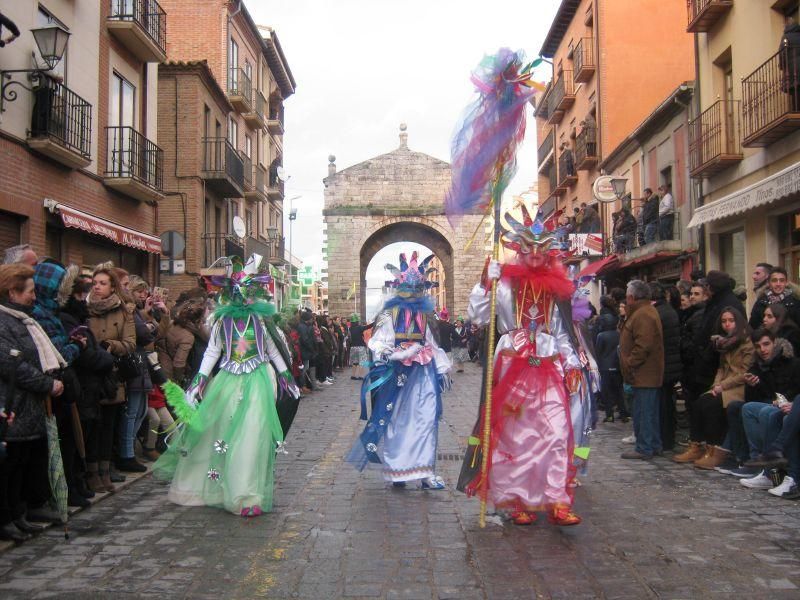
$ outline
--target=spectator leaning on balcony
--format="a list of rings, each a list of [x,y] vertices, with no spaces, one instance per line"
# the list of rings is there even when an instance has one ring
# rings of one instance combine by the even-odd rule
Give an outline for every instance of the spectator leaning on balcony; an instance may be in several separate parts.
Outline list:
[[[614,234],[615,250],[617,253],[626,252],[633,248],[637,225],[636,220],[631,213],[628,207],[623,206],[619,212],[616,222],[614,224]]]
[[[664,240],[673,240],[674,214],[674,200],[671,191],[671,184],[667,183],[659,187],[661,198],[659,202],[658,213],[659,239]]]
[[[651,188],[644,188],[644,203],[641,210],[642,227],[644,231],[644,243],[648,244],[656,241],[658,229],[658,223],[659,201],[658,196],[654,195]]]
[[[600,217],[597,211],[594,207],[588,206],[585,202],[581,204],[581,212],[582,216],[581,225],[578,231],[580,233],[599,233],[601,230],[601,222]]]

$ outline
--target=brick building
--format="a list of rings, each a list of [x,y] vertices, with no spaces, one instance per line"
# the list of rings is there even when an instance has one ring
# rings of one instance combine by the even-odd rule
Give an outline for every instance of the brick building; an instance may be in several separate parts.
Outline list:
[[[29,242],[39,254],[89,267],[107,259],[153,281],[157,278],[160,241],[156,234],[161,199],[162,153],[157,144],[157,63],[165,59],[166,14],[155,0],[100,2],[74,2],[63,0],[24,1],[5,3],[2,11],[20,28],[21,37],[0,50],[0,70],[30,69],[32,73],[12,73],[4,82],[0,140],[0,247]],[[70,34],[64,58],[49,71],[32,35],[33,29],[57,27]]]
[[[172,258],[185,260],[185,273],[163,273],[164,284],[178,291],[194,285],[195,278],[222,255],[260,253],[274,268],[286,264],[283,228],[283,182],[279,176],[283,160],[283,101],[294,93],[296,84],[274,30],[257,26],[241,1],[196,2],[185,0],[166,0],[162,4],[170,15],[170,36],[167,46],[168,61],[159,71],[159,132],[165,143],[165,196],[159,222],[159,232],[176,231],[186,240],[185,252]],[[276,288],[276,298],[282,298],[284,290]]]

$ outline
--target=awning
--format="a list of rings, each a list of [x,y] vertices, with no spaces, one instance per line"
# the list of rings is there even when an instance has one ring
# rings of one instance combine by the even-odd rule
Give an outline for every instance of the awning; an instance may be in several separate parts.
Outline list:
[[[630,261],[626,261],[622,262],[618,265],[620,269],[624,269],[635,266],[643,266],[659,262],[670,259],[674,259],[681,255],[681,252],[669,251],[662,251],[644,256],[641,256]]]
[[[578,277],[588,277],[602,274],[613,269],[618,265],[619,261],[616,254],[612,254],[600,260],[593,262],[588,265],[578,273]]]
[[[696,209],[688,227],[695,227],[754,209],[754,208],[772,203],[800,190],[800,162],[787,168],[743,189]]]
[[[89,233],[107,238],[117,244],[156,254],[161,254],[161,238],[131,229],[86,213],[50,199],[45,199],[44,205],[51,213],[60,215],[65,227],[80,229]]]

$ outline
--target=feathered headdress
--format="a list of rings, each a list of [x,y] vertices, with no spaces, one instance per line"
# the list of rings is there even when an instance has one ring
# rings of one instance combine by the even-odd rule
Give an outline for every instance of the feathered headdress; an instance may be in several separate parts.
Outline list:
[[[217,260],[211,267],[224,267],[226,272],[223,276],[214,275],[205,278],[207,286],[221,289],[221,301],[237,303],[252,302],[261,299],[268,299],[272,297],[268,286],[274,279],[268,274],[258,272],[263,256],[253,253],[245,264],[240,256],[223,257]]]
[[[434,287],[438,287],[438,282],[428,281],[428,276],[437,270],[428,267],[435,255],[429,256],[418,264],[418,253],[413,251],[410,262],[406,260],[406,255],[402,252],[399,257],[399,268],[391,264],[386,264],[385,269],[392,273],[395,279],[384,284],[388,287],[394,288],[399,296],[417,296]]]

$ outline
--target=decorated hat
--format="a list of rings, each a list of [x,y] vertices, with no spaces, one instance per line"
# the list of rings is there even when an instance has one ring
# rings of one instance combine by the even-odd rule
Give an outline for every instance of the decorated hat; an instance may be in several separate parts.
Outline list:
[[[269,285],[273,280],[269,274],[258,272],[263,256],[253,253],[245,264],[240,256],[223,257],[217,260],[211,267],[225,268],[225,275],[217,275],[205,277],[206,285],[221,289],[222,295],[220,299],[224,302],[251,302],[261,299],[268,299],[272,297]]]
[[[442,320],[448,320],[449,318],[449,313],[445,306],[440,312],[439,315]]]
[[[438,287],[438,283],[429,281],[427,277],[437,269],[427,268],[434,256],[433,253],[420,263],[418,263],[418,253],[414,250],[410,261],[406,261],[406,255],[402,252],[399,257],[400,261],[400,268],[390,264],[386,264],[385,268],[393,274],[395,278],[393,281],[387,281],[384,285],[395,289],[398,295],[403,296],[418,296],[424,294],[429,288]]]
[[[557,241],[557,219],[562,215],[561,211],[556,211],[545,220],[537,210],[536,219],[532,218],[528,210],[524,204],[520,203],[522,218],[521,222],[508,212],[505,213],[505,220],[508,225],[503,224],[502,245],[507,248],[523,255],[532,254],[542,254],[551,257],[565,257],[574,253]]]

